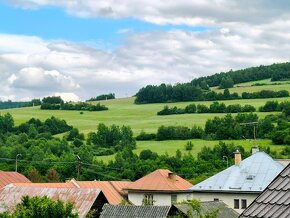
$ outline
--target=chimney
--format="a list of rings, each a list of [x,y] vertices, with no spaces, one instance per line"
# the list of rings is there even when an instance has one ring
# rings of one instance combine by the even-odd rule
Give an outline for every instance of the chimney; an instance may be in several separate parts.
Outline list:
[[[242,159],[241,156],[241,152],[240,154],[239,150],[236,150],[236,152],[234,152],[235,156],[235,165],[239,165]]]
[[[259,148],[257,146],[253,146],[252,149],[252,154],[257,153],[255,152],[259,152]]]
[[[168,173],[168,178],[171,179],[176,179],[176,174],[171,172]]]

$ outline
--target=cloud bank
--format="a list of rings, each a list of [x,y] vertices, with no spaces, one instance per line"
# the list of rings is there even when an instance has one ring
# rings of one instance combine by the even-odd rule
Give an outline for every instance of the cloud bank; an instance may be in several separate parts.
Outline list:
[[[210,26],[207,31],[189,31],[180,29],[164,31],[156,31],[140,33],[129,32],[125,41],[121,46],[112,51],[103,50],[72,42],[64,41],[45,40],[38,37],[30,36],[0,34],[0,83],[1,99],[13,98],[18,100],[55,94],[67,96],[68,99],[87,99],[102,93],[115,92],[118,98],[135,94],[143,85],[152,84],[186,82],[194,78],[232,69],[237,69],[264,64],[270,64],[289,60],[290,40],[290,33],[289,4],[285,1],[248,1],[232,1],[226,0],[204,1],[169,1],[164,4],[151,0],[140,2],[129,0],[119,2],[111,0],[103,1],[89,1],[41,0],[19,1],[8,1],[17,6],[27,8],[37,8],[49,5],[62,7],[72,15],[89,17],[100,16],[112,18],[131,17],[159,24],[181,24]]]

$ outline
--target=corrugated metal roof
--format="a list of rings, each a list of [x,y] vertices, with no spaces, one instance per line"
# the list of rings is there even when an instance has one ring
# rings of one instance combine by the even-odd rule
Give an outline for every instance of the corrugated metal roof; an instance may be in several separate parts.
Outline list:
[[[170,171],[166,169],[159,169],[149,174],[130,184],[127,188],[129,190],[138,190],[165,191],[181,191],[188,190],[191,186],[192,188],[192,184],[187,181],[179,176],[174,174]]]
[[[121,203],[123,199],[124,199],[122,195],[123,193],[122,189],[131,184],[131,182],[115,181],[116,182],[108,181],[77,181],[77,183],[80,187],[85,188],[97,188],[102,190],[108,200],[110,204],[116,205]]]
[[[122,189],[126,187],[131,184],[131,182],[125,181],[77,181],[73,179],[69,180],[65,183],[17,183],[13,183],[14,186],[21,187],[45,187],[50,188],[48,187],[55,188],[88,188],[101,189],[110,204],[116,205],[121,203],[124,198],[125,194]]]
[[[236,211],[230,208],[224,203],[220,201],[210,201],[206,202],[202,202],[200,203],[201,207],[201,214],[204,215],[208,212],[216,210],[218,210],[217,218],[236,218],[240,215]],[[192,207],[187,204],[181,204],[183,203],[179,204],[174,205],[181,211],[185,214],[192,214],[193,217],[199,217],[197,213],[193,211]]]
[[[5,186],[11,183],[19,182],[24,183],[30,183],[32,182],[23,175],[17,172],[8,172],[0,171],[0,189]]]
[[[269,217],[290,218],[290,163],[271,183],[252,203],[239,217],[242,218],[248,218],[253,217],[260,218],[265,217],[265,218]]]
[[[273,179],[283,170],[284,166],[271,158],[270,156],[263,152],[257,152],[252,155],[244,160],[238,165],[234,165],[219,173],[209,178],[204,181],[193,186],[190,190],[197,191],[202,191],[235,192],[262,192]]]
[[[12,208],[17,204],[21,202],[21,197],[27,195],[32,197],[35,196],[46,196],[54,200],[58,200],[59,199],[65,202],[69,202],[74,204],[76,211],[79,215],[79,217],[85,217],[90,210],[99,195],[101,190],[85,188],[56,188],[48,187],[50,188],[44,187],[17,187],[9,185],[0,190],[0,213],[5,211],[8,208]]]
[[[142,206],[122,205],[107,205],[107,204],[103,206],[103,209],[100,218],[121,218],[119,217],[126,218],[164,218],[168,217],[171,207],[172,206]]]

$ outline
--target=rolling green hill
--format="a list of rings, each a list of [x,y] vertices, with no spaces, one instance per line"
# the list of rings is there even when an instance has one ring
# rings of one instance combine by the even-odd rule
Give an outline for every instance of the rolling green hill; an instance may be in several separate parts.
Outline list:
[[[134,104],[134,97],[130,98],[125,98],[102,101],[100,103],[105,105],[110,109],[107,111],[92,112],[84,111],[82,115],[80,111],[46,110],[42,110],[38,107],[19,108],[15,109],[0,110],[0,113],[11,113],[15,120],[16,125],[28,120],[33,117],[43,120],[52,116],[66,120],[71,125],[78,128],[82,132],[86,134],[92,131],[96,131],[97,126],[100,122],[109,125],[115,124],[118,125],[130,125],[136,137],[139,133],[143,130],[149,133],[155,133],[160,125],[179,125],[191,127],[196,124],[203,127],[207,119],[213,118],[215,116],[223,116],[226,114],[190,114],[163,116],[157,116],[156,113],[162,109],[166,105],[171,106],[184,107],[192,102],[163,103],[138,105]],[[166,152],[173,156],[178,148],[183,152],[188,152],[183,148],[187,141],[178,141],[148,141],[138,142],[135,152],[138,153],[144,149],[150,149],[161,154]],[[256,91],[264,89],[271,90],[280,90],[285,89],[290,91],[290,84],[284,82],[278,85],[274,85],[268,80],[263,80],[250,83],[238,84],[230,91],[240,92],[247,91],[247,92]],[[290,97],[286,98],[272,99],[252,99],[230,100],[223,101],[226,105],[233,104],[239,104],[243,105],[248,104],[255,106],[257,108],[265,104],[266,101],[272,100],[276,100],[280,102],[286,100],[290,101]],[[218,141],[192,140],[194,147],[191,152],[194,156],[200,150],[202,146],[214,146]],[[245,148],[250,149],[251,143],[245,140],[238,140],[234,143],[245,146]],[[262,140],[257,143],[266,146],[271,145],[271,140]],[[267,83],[270,85],[260,86],[250,86],[257,82],[262,83]],[[200,102],[193,102],[196,104],[201,104],[210,105],[212,101],[204,101]],[[267,113],[255,112],[262,118],[271,113]],[[108,160],[114,156],[96,157],[99,159]],[[278,150],[282,149],[282,146],[272,146],[271,149]],[[98,102],[91,102],[95,104]]]

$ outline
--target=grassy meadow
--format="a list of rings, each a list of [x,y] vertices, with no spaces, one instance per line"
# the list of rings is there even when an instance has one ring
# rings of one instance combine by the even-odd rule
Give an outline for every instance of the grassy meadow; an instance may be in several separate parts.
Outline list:
[[[160,125],[179,125],[191,127],[195,124],[204,127],[206,120],[218,116],[223,116],[226,114],[187,114],[179,115],[157,116],[156,113],[162,109],[166,105],[171,106],[184,107],[190,103],[210,105],[212,101],[192,102],[164,103],[138,105],[134,104],[134,97],[124,98],[104,101],[100,101],[110,109],[107,111],[92,112],[84,111],[82,115],[79,111],[64,111],[42,110],[38,107],[20,108],[14,109],[0,110],[0,113],[11,113],[17,126],[33,117],[44,120],[52,116],[66,120],[71,125],[78,128],[82,132],[86,134],[92,131],[96,131],[98,123],[104,123],[107,125],[115,124],[120,126],[125,125],[130,125],[136,137],[142,130],[149,133],[155,133]],[[187,141],[175,140],[177,141],[148,141],[138,142],[135,152],[139,154],[142,149],[149,149],[160,154],[167,152],[170,155],[174,155],[178,148],[183,152],[187,152],[184,147]],[[258,91],[263,89],[274,90],[280,90],[285,89],[290,92],[290,84],[283,82],[279,85],[271,85],[270,80],[263,80],[250,83],[240,84],[229,90],[241,93],[245,91],[250,92]],[[266,101],[272,100],[276,100],[280,102],[286,100],[290,101],[290,97],[286,98],[272,99],[248,99],[220,101],[227,105],[232,104],[239,104],[243,105],[248,104],[255,106],[257,108],[265,104]],[[217,141],[191,140],[194,146],[191,152],[194,156],[198,153],[203,146],[213,146],[218,143]],[[259,140],[258,145],[269,146],[274,150],[281,150],[282,146],[272,146],[270,140]],[[249,141],[243,140],[231,141],[232,142],[244,146],[247,150],[253,145]],[[263,86],[252,86],[250,85],[257,82],[270,84]],[[113,158],[113,156],[95,157],[106,161]],[[255,112],[262,118],[271,113],[267,113]]]

